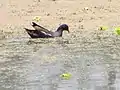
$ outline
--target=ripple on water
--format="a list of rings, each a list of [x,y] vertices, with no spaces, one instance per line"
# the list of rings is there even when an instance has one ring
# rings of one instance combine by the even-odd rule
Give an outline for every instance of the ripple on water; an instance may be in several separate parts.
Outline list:
[[[120,59],[119,55],[120,49],[119,43],[120,43],[119,37],[113,35],[113,34],[106,32],[105,33],[101,32],[97,32],[87,33],[84,36],[84,31],[80,32],[80,33],[73,35],[73,32],[70,36],[62,38],[40,39],[19,38],[15,38],[3,40],[1,40],[0,47],[0,81],[0,90],[57,90],[64,90],[62,89],[68,90],[66,89],[73,90],[83,90],[81,89],[88,90],[118,90],[120,89],[119,85],[120,81],[120,63],[119,59]],[[72,77],[68,80],[60,79],[60,75],[67,72],[71,73]]]

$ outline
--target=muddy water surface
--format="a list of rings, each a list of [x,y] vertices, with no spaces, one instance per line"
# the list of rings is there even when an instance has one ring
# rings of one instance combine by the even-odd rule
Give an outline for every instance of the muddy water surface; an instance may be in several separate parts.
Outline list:
[[[120,37],[116,36],[109,32],[94,32],[83,35],[84,32],[77,35],[71,35],[68,37],[63,38],[41,39],[31,39],[27,37],[12,38],[1,40],[0,47],[0,90],[120,90]],[[65,80],[60,77],[60,75],[67,72],[72,74],[72,76],[69,80]]]

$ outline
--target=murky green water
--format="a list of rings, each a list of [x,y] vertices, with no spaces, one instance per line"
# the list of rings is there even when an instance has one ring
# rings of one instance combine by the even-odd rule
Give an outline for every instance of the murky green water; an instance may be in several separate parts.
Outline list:
[[[41,39],[31,39],[27,37],[11,38],[3,40],[0,40],[0,90],[120,90],[120,36],[116,36],[109,32],[105,31],[106,32],[102,32],[96,33],[98,32],[87,33],[84,35],[85,32],[81,32],[76,35],[74,34],[69,35],[63,38]],[[72,77],[68,80],[65,80],[60,77],[61,74],[66,73],[66,72],[71,73]]]

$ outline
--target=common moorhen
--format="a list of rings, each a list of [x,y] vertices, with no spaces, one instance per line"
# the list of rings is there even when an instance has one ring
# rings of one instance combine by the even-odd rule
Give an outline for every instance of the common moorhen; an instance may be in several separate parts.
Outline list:
[[[59,26],[57,30],[54,32],[50,31],[47,29],[39,25],[34,22],[32,22],[32,26],[33,26],[35,30],[31,30],[31,29],[24,28],[31,37],[32,38],[51,38],[58,37],[62,37],[63,30],[64,32],[65,30],[69,32],[69,28],[67,24],[63,24]]]

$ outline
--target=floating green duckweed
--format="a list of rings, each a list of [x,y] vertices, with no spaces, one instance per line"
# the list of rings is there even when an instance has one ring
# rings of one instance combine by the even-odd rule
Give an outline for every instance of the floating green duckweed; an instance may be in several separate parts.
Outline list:
[[[41,18],[39,17],[41,16],[36,16],[32,19],[35,21],[39,22]]]
[[[72,75],[69,73],[65,73],[59,76],[64,79],[68,79],[67,80],[71,78]]]
[[[101,30],[107,30],[109,28],[106,26],[102,26],[98,29]]]
[[[115,29],[115,33],[116,35],[120,35],[120,27],[116,27]]]

